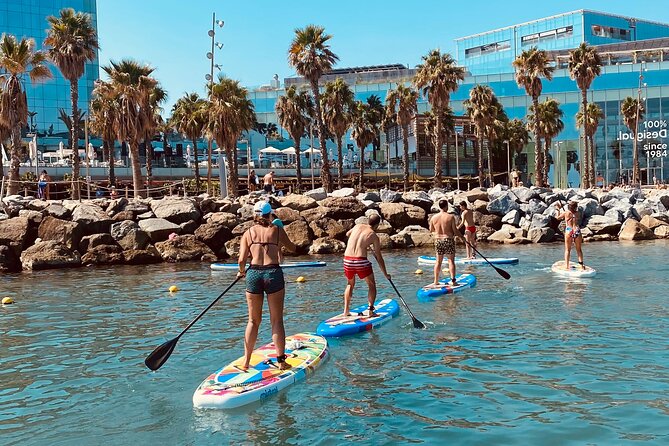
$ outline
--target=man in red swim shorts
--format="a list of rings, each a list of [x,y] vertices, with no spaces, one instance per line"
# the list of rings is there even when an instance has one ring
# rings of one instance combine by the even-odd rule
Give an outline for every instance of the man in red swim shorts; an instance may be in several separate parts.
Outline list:
[[[462,201],[460,204],[460,208],[462,221],[458,228],[459,229],[465,228],[464,235],[467,242],[466,245],[467,259],[475,259],[475,253],[474,249],[476,246],[476,227],[474,221],[473,211],[469,209],[466,201]]]
[[[349,316],[350,303],[355,285],[355,276],[365,280],[368,285],[369,316],[375,315],[374,310],[374,305],[376,298],[377,290],[371,262],[367,258],[367,252],[370,247],[384,275],[389,279],[391,276],[387,272],[381,252],[380,241],[374,230],[380,225],[381,217],[377,214],[372,214],[368,220],[368,224],[358,224],[347,233],[348,241],[344,257],[344,273],[348,281],[344,295],[344,310],[343,315]]]

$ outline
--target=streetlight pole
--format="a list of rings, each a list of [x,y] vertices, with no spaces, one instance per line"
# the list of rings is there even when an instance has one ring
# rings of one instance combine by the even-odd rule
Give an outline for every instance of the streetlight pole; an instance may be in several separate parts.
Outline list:
[[[512,186],[511,181],[510,170],[510,144],[509,140],[505,140],[504,143],[506,144],[507,150],[507,181],[510,188]]]
[[[390,190],[391,185],[391,181],[390,162],[390,150],[389,143],[386,142],[386,156],[388,176],[388,190]]]
[[[310,133],[310,156],[311,176],[312,190],[315,189],[314,168],[314,149],[313,144],[314,146],[313,127],[313,122],[311,122],[310,125],[309,129]]]
[[[458,134],[457,129],[455,129],[455,139],[456,171],[456,181],[457,189],[460,190],[460,181],[459,160],[459,153]],[[464,126],[463,128],[463,134],[464,132]]]
[[[636,185],[638,183],[640,186],[640,178],[638,178],[640,173],[638,168],[637,168],[639,156],[638,153],[638,141],[639,117],[641,105],[641,89],[643,78],[643,70],[644,62],[642,61],[640,65],[639,77],[638,92],[636,112],[635,125],[635,130],[633,143],[634,149],[634,157],[636,158],[636,162],[633,166],[632,182]]]
[[[215,28],[217,24],[221,29],[224,25],[224,21],[220,20],[217,21],[215,11],[212,15],[212,26],[208,33],[211,38],[211,51],[206,54],[207,58],[211,60],[210,67],[210,73],[205,76],[205,78],[209,83],[209,100],[211,101],[214,79],[215,54],[214,49],[217,45],[220,50],[223,45],[215,43]],[[207,174],[207,193],[209,194],[211,190],[211,171],[213,142],[211,138],[207,138],[208,159]],[[197,152],[197,146],[193,148]],[[234,155],[236,157],[236,146]],[[223,181],[227,179],[220,179]]]
[[[554,173],[554,179],[553,183],[554,187],[562,187],[561,178],[561,172],[562,168],[561,161],[561,149],[562,141],[558,141],[555,143],[556,153],[554,165],[555,166]]]

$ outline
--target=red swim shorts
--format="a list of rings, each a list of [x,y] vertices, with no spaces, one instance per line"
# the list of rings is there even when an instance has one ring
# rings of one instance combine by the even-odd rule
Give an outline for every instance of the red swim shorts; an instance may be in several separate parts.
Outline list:
[[[476,230],[476,226],[468,226],[464,229],[466,229],[466,232],[470,232],[471,234],[475,234]]]
[[[344,273],[347,279],[350,280],[354,278],[356,273],[360,279],[364,279],[373,273],[372,265],[370,261],[366,258],[362,257],[356,257],[344,256]]]

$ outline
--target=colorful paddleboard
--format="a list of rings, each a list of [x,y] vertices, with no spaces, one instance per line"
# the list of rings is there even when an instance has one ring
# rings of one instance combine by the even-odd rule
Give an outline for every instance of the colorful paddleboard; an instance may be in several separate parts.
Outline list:
[[[350,335],[370,330],[390,320],[399,313],[399,305],[394,299],[384,299],[375,303],[375,312],[378,316],[369,318],[368,304],[362,305],[354,308],[349,312],[355,316],[348,316],[338,315],[330,318],[320,323],[317,328],[317,334],[327,337],[337,337]],[[361,317],[357,313],[362,313]]]
[[[320,267],[324,267],[327,265],[326,262],[316,261],[310,261],[300,262],[294,261],[296,262],[286,262],[279,265],[284,269],[289,268],[299,268]],[[234,270],[238,269],[238,263],[214,263],[209,266],[213,270]]]
[[[292,366],[289,370],[280,370],[276,361],[276,352],[272,343],[263,346],[253,351],[249,369],[244,371],[237,367],[243,362],[243,356],[220,370],[212,374],[200,384],[193,396],[193,406],[200,408],[227,409],[241,406],[258,401],[262,401],[275,394],[297,381],[302,379],[320,365],[328,355],[328,346],[325,337],[307,333],[301,333],[286,337],[286,362]]]
[[[480,265],[487,264],[486,260],[479,258],[470,259],[462,258],[456,258],[455,261],[456,265]],[[488,261],[493,264],[517,264],[520,260],[517,258],[488,258]],[[436,262],[436,257],[430,256],[421,256],[417,259],[419,264],[428,265],[434,265]],[[447,261],[445,259],[443,265],[447,265]]]
[[[451,285],[450,279],[442,279],[440,282],[440,286],[429,285],[422,288],[417,291],[417,298],[427,300],[444,295],[457,293],[473,287],[476,285],[476,277],[471,274],[461,274],[456,276],[456,286]]]
[[[565,269],[565,261],[557,261],[552,265],[551,270],[555,273],[562,276],[569,277],[594,277],[596,274],[596,270],[588,266],[585,266],[585,270],[581,265],[576,262],[570,262],[569,269]]]

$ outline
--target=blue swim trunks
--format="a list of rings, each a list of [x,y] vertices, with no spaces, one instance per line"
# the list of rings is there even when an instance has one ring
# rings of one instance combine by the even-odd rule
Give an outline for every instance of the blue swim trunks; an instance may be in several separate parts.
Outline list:
[[[246,272],[246,291],[252,294],[261,294],[265,293],[270,294],[278,292],[285,288],[285,282],[283,272],[280,266],[276,265],[261,266],[251,265]]]

